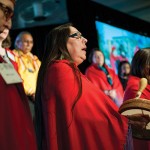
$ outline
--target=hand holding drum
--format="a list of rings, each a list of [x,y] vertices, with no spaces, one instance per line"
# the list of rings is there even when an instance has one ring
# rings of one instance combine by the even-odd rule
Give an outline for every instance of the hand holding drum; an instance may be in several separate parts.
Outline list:
[[[136,98],[140,98],[141,95],[143,91],[146,87],[148,83],[147,79],[145,78],[141,78],[139,83],[139,87],[137,93],[136,94]]]
[[[130,99],[126,101],[120,106],[119,111],[122,115],[124,115],[129,119],[129,123],[130,123],[132,128],[133,136],[134,137],[141,139],[150,139],[150,102],[149,100],[140,98],[142,93],[146,87],[148,83],[147,79],[145,78],[141,78],[140,83],[139,81],[139,86],[138,90],[134,99]]]

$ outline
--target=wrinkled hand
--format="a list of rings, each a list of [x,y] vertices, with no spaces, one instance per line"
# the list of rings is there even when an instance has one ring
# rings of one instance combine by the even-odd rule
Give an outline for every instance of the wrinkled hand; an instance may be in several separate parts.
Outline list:
[[[139,129],[146,129],[147,124],[150,122],[150,116],[149,115],[141,114],[133,114],[135,115],[131,115],[125,116],[129,119],[129,123],[130,123],[132,127]]]

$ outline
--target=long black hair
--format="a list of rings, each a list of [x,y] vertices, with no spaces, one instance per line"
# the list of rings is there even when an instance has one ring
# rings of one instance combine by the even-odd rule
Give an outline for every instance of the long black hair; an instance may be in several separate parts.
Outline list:
[[[140,78],[144,78],[143,77],[147,79],[150,85],[150,48],[144,48],[139,50],[135,53],[135,54],[132,60],[131,65],[131,75],[136,76]]]
[[[120,61],[118,67],[118,76],[121,77],[122,73],[122,66],[125,64],[129,64],[127,65],[131,66],[129,62],[126,60],[122,60],[124,61]]]
[[[45,73],[50,64],[54,62],[52,61],[64,59],[69,61],[71,63],[69,64],[73,71],[77,82],[79,87],[79,90],[76,97],[75,98],[74,103],[72,107],[72,114],[76,103],[79,99],[81,95],[82,91],[82,85],[80,73],[79,69],[75,66],[73,61],[69,53],[66,45],[67,45],[68,38],[70,34],[70,27],[73,25],[69,23],[70,24],[65,24],[57,27],[50,31],[47,37],[45,46],[45,50],[38,76],[36,92],[35,97],[35,124],[37,140],[38,145],[38,149],[41,150],[42,148],[42,141],[44,133],[43,126],[42,104],[42,95],[44,79]]]

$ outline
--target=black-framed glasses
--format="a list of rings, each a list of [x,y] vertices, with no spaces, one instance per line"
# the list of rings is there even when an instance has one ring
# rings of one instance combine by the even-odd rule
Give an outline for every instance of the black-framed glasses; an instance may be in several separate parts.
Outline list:
[[[0,9],[3,11],[4,15],[5,16],[7,21],[11,18],[13,17],[14,11],[12,9],[5,5],[4,4],[0,3]]]
[[[69,37],[76,38],[77,39],[81,39],[83,37],[81,33],[80,32],[76,32],[76,33],[69,35]]]

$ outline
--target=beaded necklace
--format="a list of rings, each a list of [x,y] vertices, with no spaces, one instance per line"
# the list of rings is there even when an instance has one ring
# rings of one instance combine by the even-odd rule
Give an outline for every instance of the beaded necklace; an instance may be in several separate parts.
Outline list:
[[[19,58],[25,69],[29,71],[27,72],[34,73],[39,67],[36,61],[32,55],[27,55],[28,59],[27,63],[30,64],[32,64],[34,69],[28,67],[22,58],[21,54],[22,55],[19,50],[18,52]],[[31,61],[31,59],[32,59],[32,60]]]

